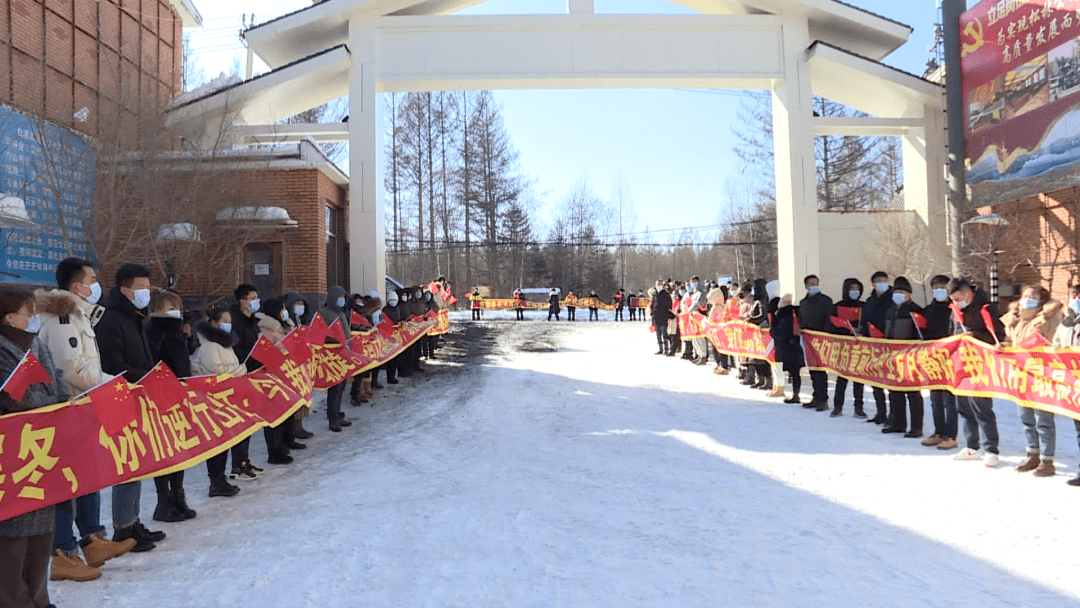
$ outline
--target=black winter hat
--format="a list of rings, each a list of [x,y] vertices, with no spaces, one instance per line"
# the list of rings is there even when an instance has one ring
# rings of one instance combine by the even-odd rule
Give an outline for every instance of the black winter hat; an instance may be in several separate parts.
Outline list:
[[[898,276],[894,281],[893,286],[893,290],[906,291],[904,292],[912,293],[912,288],[910,282],[906,278],[902,276]]]

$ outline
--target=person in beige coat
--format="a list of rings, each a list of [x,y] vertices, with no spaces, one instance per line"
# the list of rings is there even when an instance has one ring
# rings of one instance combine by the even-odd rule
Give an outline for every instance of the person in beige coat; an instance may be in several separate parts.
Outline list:
[[[1063,318],[1062,305],[1051,299],[1048,291],[1040,285],[1028,285],[1023,288],[1020,300],[1012,305],[1007,313],[1002,316],[1001,320],[1005,328],[1008,342],[1017,348],[1025,344],[1038,334],[1044,339],[1046,344],[1050,344]],[[1017,468],[1018,472],[1034,471],[1033,475],[1039,477],[1051,477],[1055,475],[1054,457],[1056,445],[1056,430],[1054,413],[1022,406],[1018,406],[1020,418],[1024,428],[1027,457]]]
[[[196,375],[213,375],[228,374],[234,376],[246,374],[246,367],[239,362],[233,348],[238,338],[232,333],[232,320],[230,311],[223,308],[216,308],[208,313],[206,321],[199,323],[196,330],[201,344],[192,356],[192,372]],[[206,461],[210,483],[209,496],[235,496],[241,489],[228,483],[225,472],[229,452],[222,452]],[[232,479],[252,481],[258,477],[261,472],[244,461],[237,461],[237,456],[234,451],[233,466],[243,472]]]
[[[257,320],[257,326],[261,336],[267,338],[272,344],[277,345],[294,329],[284,302],[281,298],[270,298],[262,306],[260,312],[254,314]],[[297,441],[294,435],[293,420],[289,419],[274,427],[264,427],[263,432],[267,447],[269,464],[289,464],[294,460],[289,454],[290,449],[306,449],[306,445]]]
[[[102,369],[94,330],[94,326],[106,310],[97,304],[102,292],[92,263],[78,258],[68,258],[59,263],[56,272],[57,290],[39,290],[35,295],[37,310],[43,324],[37,337],[52,353],[55,366],[62,371],[65,388],[70,395],[79,395],[109,379]],[[107,560],[123,555],[136,547],[137,541],[131,538],[117,543],[107,538],[100,520],[101,492],[93,492],[58,505],[55,513],[56,529],[53,541],[53,558],[50,575],[51,580],[89,581],[102,576],[99,568]],[[78,526],[80,538],[78,542],[73,532],[73,524]],[[86,564],[79,556],[80,547],[86,559]]]

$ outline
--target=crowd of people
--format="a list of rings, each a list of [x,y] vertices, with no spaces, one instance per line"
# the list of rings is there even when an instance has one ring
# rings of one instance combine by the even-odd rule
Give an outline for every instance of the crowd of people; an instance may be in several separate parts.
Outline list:
[[[263,300],[257,288],[247,283],[235,287],[232,304],[188,313],[178,293],[152,287],[148,267],[127,263],[117,270],[113,287],[101,304],[103,293],[93,262],[71,257],[57,264],[55,289],[34,292],[16,287],[0,287],[0,378],[8,378],[30,350],[54,381],[30,385],[20,401],[0,391],[0,414],[28,411],[64,402],[120,375],[135,384],[161,362],[179,378],[219,374],[242,375],[261,367],[249,354],[262,335],[277,345],[297,326],[310,324],[317,313],[328,326],[340,320],[346,339],[377,326],[385,317],[395,324],[446,307],[451,298],[449,283],[441,278],[426,285],[389,291],[384,301],[378,292],[349,295],[340,285],[329,288],[326,301],[319,308],[297,292]],[[149,551],[166,538],[165,532],[149,530],[142,521],[140,480],[112,487],[112,538],[101,523],[101,497],[99,491],[0,522],[0,607],[49,607],[48,580],[90,581],[100,577],[103,563],[127,553]],[[434,358],[438,337],[426,336],[383,365],[326,390],[326,409],[329,431],[338,432],[352,424],[340,406],[347,387],[353,407],[369,403],[385,384],[399,384],[399,378],[426,372],[420,360]],[[250,437],[206,461],[210,497],[234,497],[241,491],[233,482],[254,482],[265,471],[249,458]],[[305,407],[279,426],[263,428],[270,466],[292,464],[292,453],[308,447],[300,441],[314,436],[303,426],[311,408]],[[155,521],[180,522],[197,517],[186,501],[183,470],[154,478],[158,501],[152,516]]]
[[[696,276],[685,282],[658,280],[649,293],[658,349],[655,355],[680,356],[696,365],[707,365],[712,358],[716,375],[736,375],[742,384],[768,391],[768,396],[836,417],[843,416],[849,385],[854,417],[879,426],[881,432],[919,440],[930,449],[955,450],[954,460],[980,460],[990,469],[999,466],[999,434],[992,398],[957,396],[946,390],[929,390],[933,432],[924,438],[924,396],[921,390],[886,390],[875,386],[870,391],[875,409],[872,417],[864,408],[865,385],[837,376],[830,404],[828,373],[816,370],[808,371],[812,387],[807,401],[800,395],[805,358],[800,331],[807,330],[892,340],[932,341],[963,333],[990,345],[1018,346],[1037,343],[1063,348],[1080,345],[1080,286],[1071,286],[1067,306],[1052,299],[1046,288],[1029,284],[1003,315],[985,291],[965,279],[939,275],[931,278],[932,300],[925,308],[912,301],[912,284],[907,278],[876,271],[871,277],[869,293],[858,278],[845,279],[840,299],[835,301],[821,291],[819,276],[809,275],[804,280],[805,296],[796,303],[793,293],[780,293],[779,281],[751,280],[739,285],[701,284]],[[681,340],[676,314],[693,311],[724,321],[740,320],[767,330],[773,340],[776,361],[730,356],[717,352],[707,337]],[[1054,413],[1017,405],[1026,443],[1026,456],[1015,470],[1041,477],[1055,476],[1056,427]],[[1080,487],[1080,475],[1068,480],[1067,484]],[[1080,420],[1074,422],[1080,442]],[[963,418],[963,437],[957,432]]]
[[[612,307],[615,321],[626,321],[626,310],[629,309],[629,321],[646,321],[645,309],[637,305],[633,298],[645,298],[644,290],[638,290],[636,297],[632,290],[628,292],[624,287],[613,293],[610,304],[604,303],[595,290],[591,291],[587,296],[580,298],[571,289],[563,299],[558,289],[552,287],[547,296],[547,321],[554,319],[561,322],[564,305],[567,321],[576,321],[576,308],[581,307],[588,307],[588,321],[598,321],[600,305]],[[524,320],[528,296],[519,289],[514,289],[512,296],[516,320]],[[477,286],[469,296],[472,320],[481,320],[484,299]]]

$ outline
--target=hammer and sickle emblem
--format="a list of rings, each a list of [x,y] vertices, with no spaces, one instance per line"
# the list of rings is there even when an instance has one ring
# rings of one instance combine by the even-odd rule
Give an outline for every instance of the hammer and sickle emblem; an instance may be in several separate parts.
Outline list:
[[[975,52],[984,46],[984,30],[980,20],[976,19],[968,24],[962,32],[965,37],[969,38],[972,42],[969,43],[968,40],[962,40],[962,50],[961,57],[966,57],[967,55]]]

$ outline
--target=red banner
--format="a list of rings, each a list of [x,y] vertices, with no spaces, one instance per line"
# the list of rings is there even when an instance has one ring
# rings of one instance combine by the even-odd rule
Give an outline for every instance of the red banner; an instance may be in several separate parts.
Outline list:
[[[374,332],[354,338],[351,347],[309,344],[301,332],[293,332],[280,345],[288,350],[282,365],[271,373],[260,369],[242,376],[198,377],[182,380],[184,392],[128,385],[138,404],[116,423],[104,426],[92,395],[42,409],[0,417],[0,521],[46,506],[121,483],[186,469],[229,448],[264,426],[281,424],[301,407],[310,405],[314,389],[330,386],[392,359],[436,326],[437,320],[403,323],[388,340]]]
[[[705,318],[703,314],[691,312],[686,312],[677,314],[681,341],[687,341],[699,338],[706,337]]]
[[[436,325],[428,334],[435,336],[440,335],[444,335],[449,332],[450,327],[449,316],[449,310],[444,308],[439,310],[436,319]]]
[[[759,327],[742,321],[734,321],[718,324],[709,322],[705,322],[705,332],[712,342],[716,350],[721,353],[775,362],[775,352],[773,340],[767,330],[763,330]]]

